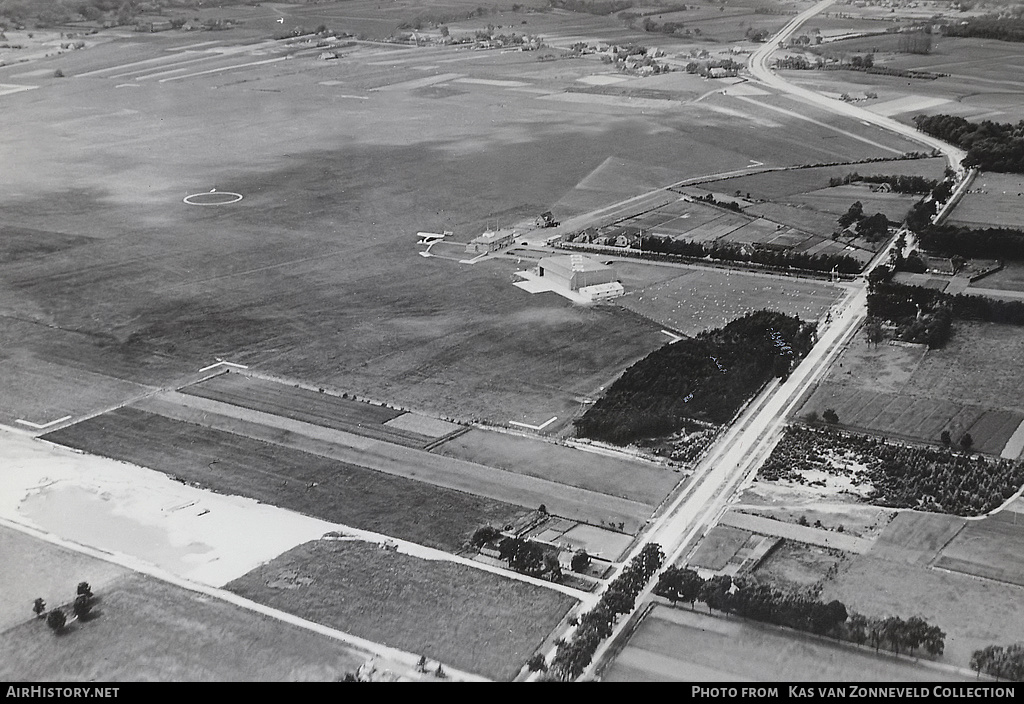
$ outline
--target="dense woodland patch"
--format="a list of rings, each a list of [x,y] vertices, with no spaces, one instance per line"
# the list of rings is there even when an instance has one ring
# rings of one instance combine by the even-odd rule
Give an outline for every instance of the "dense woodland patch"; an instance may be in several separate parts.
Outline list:
[[[828,428],[809,428],[790,426],[757,475],[764,480],[806,481],[803,472],[815,470],[835,475],[851,475],[854,471],[848,468],[849,461],[864,465],[867,469],[853,478],[855,482],[870,484],[872,489],[866,500],[875,505],[969,516],[982,515],[998,507],[1015,493],[1024,482],[1024,463],[1005,459],[989,459],[981,455],[938,448],[914,447],[866,435],[855,435]]]
[[[943,35],[953,37],[968,37],[992,39],[1015,42],[1024,42],[1024,17],[993,14],[989,14],[979,17],[974,17],[958,23],[943,26]],[[1022,8],[1018,5],[1018,15]]]
[[[1024,121],[1014,123],[997,123],[986,120],[980,123],[973,123],[961,117],[940,114],[931,116],[918,115],[915,119],[916,127],[926,133],[968,151],[962,165],[971,168],[976,167],[986,171],[1016,173],[1024,173]]]
[[[918,234],[919,241],[922,248],[937,255],[948,257],[959,256],[969,259],[977,258],[1016,261],[1024,261],[1024,231],[1007,228],[973,228],[950,225],[932,225],[921,230]]]
[[[794,364],[806,355],[814,344],[816,327],[795,317],[764,309],[749,314],[726,325],[660,348],[630,367],[586,414],[574,423],[579,436],[623,444],[644,438],[663,436],[678,431],[691,419],[716,423],[727,423],[745,402],[772,378],[786,376]]]

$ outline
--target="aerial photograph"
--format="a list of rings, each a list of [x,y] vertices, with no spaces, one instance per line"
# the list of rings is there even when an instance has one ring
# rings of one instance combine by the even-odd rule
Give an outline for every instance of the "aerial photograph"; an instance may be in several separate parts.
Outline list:
[[[114,682],[675,682],[686,697],[1014,697],[1024,658],[1024,0],[0,0],[0,678],[5,696],[118,697]]]

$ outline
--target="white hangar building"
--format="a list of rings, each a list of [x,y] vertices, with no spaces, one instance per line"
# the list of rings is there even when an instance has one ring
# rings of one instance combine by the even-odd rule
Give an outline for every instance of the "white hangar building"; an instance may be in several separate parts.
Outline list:
[[[589,257],[577,254],[547,257],[541,260],[538,267],[538,275],[547,282],[578,293],[591,301],[615,297],[623,294],[623,288],[613,267],[603,264]]]

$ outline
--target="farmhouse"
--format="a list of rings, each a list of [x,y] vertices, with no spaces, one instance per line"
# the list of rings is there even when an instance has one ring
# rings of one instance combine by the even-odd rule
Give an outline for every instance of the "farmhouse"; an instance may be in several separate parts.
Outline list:
[[[613,268],[583,255],[567,255],[548,257],[541,260],[538,267],[538,275],[556,285],[578,293],[589,300],[601,300],[622,295],[623,289]]]
[[[481,253],[496,251],[511,245],[517,233],[514,229],[499,229],[501,230],[487,231],[472,240],[466,247],[466,251],[470,253],[476,252]]]

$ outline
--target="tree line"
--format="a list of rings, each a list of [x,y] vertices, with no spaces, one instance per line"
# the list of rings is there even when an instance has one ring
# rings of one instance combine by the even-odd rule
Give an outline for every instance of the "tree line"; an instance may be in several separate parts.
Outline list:
[[[578,619],[576,631],[571,640],[560,640],[550,665],[545,662],[542,656],[532,658],[529,664],[531,670],[546,671],[545,679],[555,681],[572,681],[579,677],[590,663],[600,643],[612,633],[614,625],[620,615],[629,613],[634,608],[637,597],[654,574],[662,566],[665,556],[659,544],[649,542],[610,584],[595,607]]]
[[[1004,648],[1003,646],[991,645],[975,651],[971,656],[970,665],[979,675],[983,672],[999,680],[1006,680],[1018,682],[1024,682],[1024,644],[1018,643]]]
[[[835,474],[849,471],[833,464],[832,457],[847,455],[865,466],[864,477],[874,487],[866,500],[876,505],[966,516],[982,515],[998,507],[1016,492],[1024,482],[1024,462],[1005,459],[991,459],[965,451],[958,452],[949,447],[918,447],[887,441],[877,437],[845,433],[832,428],[809,428],[792,425],[788,427],[780,441],[757,474],[764,480],[802,481],[804,472],[814,470]],[[943,438],[944,444],[951,439],[946,432]]]
[[[822,272],[830,272],[834,270],[844,274],[857,274],[863,268],[861,263],[849,255],[827,254],[818,254],[814,255],[787,249],[771,249],[747,245],[713,242],[707,243],[685,240],[679,240],[663,236],[647,235],[642,238],[641,246],[643,251],[700,259],[709,258],[714,260],[736,262],[747,262],[780,268],[786,268]]]
[[[740,407],[771,378],[787,376],[792,366],[806,355],[814,344],[816,325],[779,312],[764,310],[748,314],[726,325],[662,347],[631,366],[575,424],[578,435],[619,444],[670,434],[679,430],[690,419],[720,424],[728,422]]]
[[[843,176],[830,177],[829,186],[834,187],[859,182],[881,184],[888,184],[892,192],[906,194],[917,194],[924,195],[929,193],[938,185],[939,181],[914,175],[861,175],[855,171]]]
[[[728,575],[718,575],[706,580],[690,569],[672,566],[663,572],[654,591],[672,602],[683,601],[689,603],[692,609],[695,601],[700,600],[708,607],[709,613],[714,609],[741,617],[861,644],[869,644],[877,650],[882,648],[896,652],[913,652],[923,647],[930,656],[942,655],[946,633],[917,616],[904,620],[900,617],[872,618],[850,612],[842,602],[835,600],[825,603],[813,597],[783,591],[755,580],[739,579],[733,581]]]
[[[919,242],[923,248],[940,256],[961,256],[965,258],[983,258],[1016,261],[1024,261],[1024,231],[1010,228],[974,228],[952,225],[932,225],[921,229],[918,233]]]
[[[920,115],[914,118],[917,128],[926,133],[955,145],[968,152],[962,163],[965,167],[997,172],[1024,173],[1024,120],[1017,123],[997,123],[987,120],[975,124],[961,117],[939,114],[930,116]]]
[[[969,37],[991,39],[1013,42],[1024,42],[1024,18],[1002,15],[990,14],[985,16],[970,18],[962,23],[947,24],[942,27],[943,35],[953,37]]]

